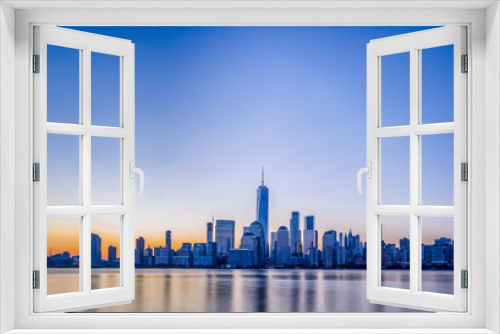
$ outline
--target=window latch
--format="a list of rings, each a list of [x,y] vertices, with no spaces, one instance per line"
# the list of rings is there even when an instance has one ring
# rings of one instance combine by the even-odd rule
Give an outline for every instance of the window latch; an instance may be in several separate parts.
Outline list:
[[[360,195],[362,194],[361,185],[361,178],[362,174],[366,173],[367,175],[367,179],[370,179],[372,175],[371,168],[371,163],[369,160],[367,163],[367,167],[361,168],[357,173],[357,188]]]
[[[132,160],[129,164],[129,177],[132,179],[134,179],[134,175],[135,173],[139,174],[140,178],[140,189],[139,194],[140,196],[143,192],[144,188],[144,183],[145,175],[143,171],[139,168],[134,167],[134,163]]]

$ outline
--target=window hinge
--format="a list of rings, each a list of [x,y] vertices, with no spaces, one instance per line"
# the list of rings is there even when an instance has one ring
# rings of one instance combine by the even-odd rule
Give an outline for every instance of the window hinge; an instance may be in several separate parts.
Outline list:
[[[461,57],[461,73],[468,73],[468,55],[462,54]]]
[[[33,73],[40,73],[40,55],[38,54],[34,54],[33,57]]]
[[[468,287],[468,271],[466,270],[462,270],[461,273],[461,288],[463,289],[467,289]]]
[[[468,181],[468,164],[466,163],[461,163],[461,181]]]
[[[33,289],[40,289],[40,271],[38,270],[34,270],[33,273],[33,286],[32,284]]]
[[[39,182],[40,180],[40,164],[38,163],[34,163],[33,166],[33,181],[35,182]]]

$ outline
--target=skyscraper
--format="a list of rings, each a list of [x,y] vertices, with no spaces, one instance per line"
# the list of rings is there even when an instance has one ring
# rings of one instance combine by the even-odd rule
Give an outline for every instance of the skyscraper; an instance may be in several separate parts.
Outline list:
[[[313,230],[315,229],[314,225],[314,216],[306,216],[305,219],[305,229],[308,230]]]
[[[91,266],[94,267],[100,267],[101,265],[102,260],[101,239],[99,235],[92,233],[91,234]]]
[[[143,265],[144,263],[144,255],[145,245],[145,241],[143,237],[140,237],[136,239],[136,263],[140,265]]]
[[[290,254],[291,249],[290,248],[290,242],[289,231],[285,226],[281,226],[278,230],[277,233],[276,258],[275,262],[277,266],[285,266],[289,264]]]
[[[169,230],[167,230],[165,234],[165,248],[166,248],[168,253],[170,253],[171,249],[172,242],[171,241],[171,231]]]
[[[116,261],[117,257],[116,255],[117,253],[117,248],[114,246],[110,245],[108,248],[108,262],[112,262]]]
[[[265,259],[265,243],[264,230],[261,223],[259,221],[254,221],[250,226],[249,228],[249,232],[253,233],[253,234],[256,238],[257,242],[258,258],[258,265],[260,266],[264,265]]]
[[[335,254],[335,246],[337,242],[337,232],[333,230],[332,230],[325,232],[323,236],[323,258],[324,266],[327,268],[332,268],[337,262],[334,256]]]
[[[292,212],[291,214],[292,216],[290,220],[290,226],[291,242],[291,246],[292,254],[295,255],[299,252],[297,248],[298,248],[298,242],[301,241],[301,237],[300,230],[299,226],[300,216],[299,212]]]
[[[235,232],[235,220],[217,220],[215,228],[215,235],[217,246],[218,253],[222,255],[228,255],[229,250],[234,248]]]
[[[211,222],[207,222],[207,243],[209,243],[213,242],[213,223]]]
[[[269,221],[268,223],[269,217],[269,190],[264,184],[264,170],[262,167],[262,183],[259,187],[257,191],[257,201],[256,220],[262,224],[264,230],[265,244],[265,254],[266,258],[269,257],[269,231],[268,227]]]

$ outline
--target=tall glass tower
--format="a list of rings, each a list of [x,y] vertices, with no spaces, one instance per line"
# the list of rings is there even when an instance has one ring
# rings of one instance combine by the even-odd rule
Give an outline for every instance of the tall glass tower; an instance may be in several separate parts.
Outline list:
[[[262,224],[264,230],[265,246],[265,257],[269,259],[269,230],[268,226],[269,214],[269,190],[264,184],[264,168],[262,168],[262,182],[257,191],[257,201],[256,220]]]

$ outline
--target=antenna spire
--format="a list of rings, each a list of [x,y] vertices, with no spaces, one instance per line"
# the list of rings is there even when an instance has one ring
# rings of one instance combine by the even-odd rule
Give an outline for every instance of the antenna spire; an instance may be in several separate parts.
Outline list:
[[[261,171],[262,175],[262,186],[264,186],[264,166],[262,166],[262,173]]]

